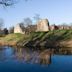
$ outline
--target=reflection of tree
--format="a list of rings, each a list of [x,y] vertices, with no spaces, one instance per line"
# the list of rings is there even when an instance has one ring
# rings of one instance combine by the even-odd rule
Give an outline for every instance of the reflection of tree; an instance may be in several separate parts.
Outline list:
[[[40,62],[39,60],[40,64],[51,64],[51,53],[47,50],[43,51],[40,55]]]
[[[51,54],[48,50],[46,51],[41,52],[37,51],[32,51],[32,52],[26,49],[20,48],[18,49],[17,50],[15,54],[17,60],[25,62],[31,63],[35,64],[33,63],[44,64],[50,64],[51,62]]]
[[[71,48],[60,48],[59,50],[55,52],[56,54],[67,55],[72,55],[72,52]]]
[[[48,49],[40,51],[41,50],[33,50],[33,51],[29,49],[23,48],[16,48],[14,52],[15,60],[17,60],[23,62],[34,64],[47,65],[51,64],[51,57],[52,53],[57,54],[57,55],[60,54],[65,55],[72,54],[71,48],[69,51],[67,48],[67,51],[65,47],[65,49],[61,48],[61,49],[56,48],[59,50],[53,49]]]
[[[23,59],[23,56],[22,49],[20,48],[16,50],[15,55],[16,59],[21,60]]]
[[[24,49],[22,48],[18,48],[15,53],[15,58],[19,61],[24,61],[28,62],[30,59],[31,58],[29,53]]]

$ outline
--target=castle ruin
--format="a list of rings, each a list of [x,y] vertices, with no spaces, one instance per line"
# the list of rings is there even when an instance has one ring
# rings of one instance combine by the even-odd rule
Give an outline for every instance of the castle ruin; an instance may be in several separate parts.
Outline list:
[[[48,19],[42,19],[38,21],[37,26],[37,32],[40,31],[40,32],[43,31],[45,32],[50,30],[49,26],[49,22]]]

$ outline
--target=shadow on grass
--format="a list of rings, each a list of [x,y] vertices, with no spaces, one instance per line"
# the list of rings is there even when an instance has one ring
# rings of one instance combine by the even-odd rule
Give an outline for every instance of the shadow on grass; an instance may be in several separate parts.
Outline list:
[[[72,31],[70,30],[56,30],[54,31],[44,32],[40,32],[36,33],[36,35],[35,37],[34,35],[30,41],[27,41],[29,42],[24,45],[27,46],[43,46],[48,48],[59,47],[65,47],[61,45],[60,44],[61,41],[66,41],[71,39],[72,37]]]

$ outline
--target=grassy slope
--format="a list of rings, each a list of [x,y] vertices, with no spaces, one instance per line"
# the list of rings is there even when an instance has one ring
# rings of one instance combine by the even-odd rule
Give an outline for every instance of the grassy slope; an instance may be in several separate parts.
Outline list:
[[[17,44],[19,46],[25,46],[23,45],[28,46],[41,46],[54,47],[60,46],[61,47],[72,47],[72,30],[54,30],[56,31],[43,32],[39,32],[33,33],[30,35],[16,34],[10,34],[4,37],[1,37],[0,40],[0,44],[3,43],[5,44],[6,42],[6,44],[13,45]]]
[[[16,45],[18,43],[24,41],[22,40],[26,40],[30,37],[29,36],[21,34],[17,34],[19,33],[15,34],[10,34],[4,37],[0,37],[0,44],[5,45]]]
[[[56,31],[43,32],[34,33],[32,39],[31,40],[27,45],[41,46],[54,47],[58,47],[56,46],[62,47],[66,47],[64,46],[68,47],[72,47],[71,42],[72,44],[71,40],[72,42],[72,30],[54,30]]]

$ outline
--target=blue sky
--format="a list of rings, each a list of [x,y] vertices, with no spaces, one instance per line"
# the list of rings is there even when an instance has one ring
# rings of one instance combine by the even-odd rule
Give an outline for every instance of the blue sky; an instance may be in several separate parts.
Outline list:
[[[34,17],[35,14],[40,14],[40,17],[43,18],[48,18],[48,19],[50,23],[51,24],[55,24],[53,23],[57,24],[68,23],[66,24],[72,23],[72,0],[33,0],[26,2],[24,0],[20,0],[21,1],[16,4],[16,5],[6,8],[2,8],[4,7],[0,6],[0,18],[3,18],[4,19],[5,27],[9,28],[9,27],[14,25],[14,26],[18,23],[22,22],[24,18],[29,17],[31,18]]]

